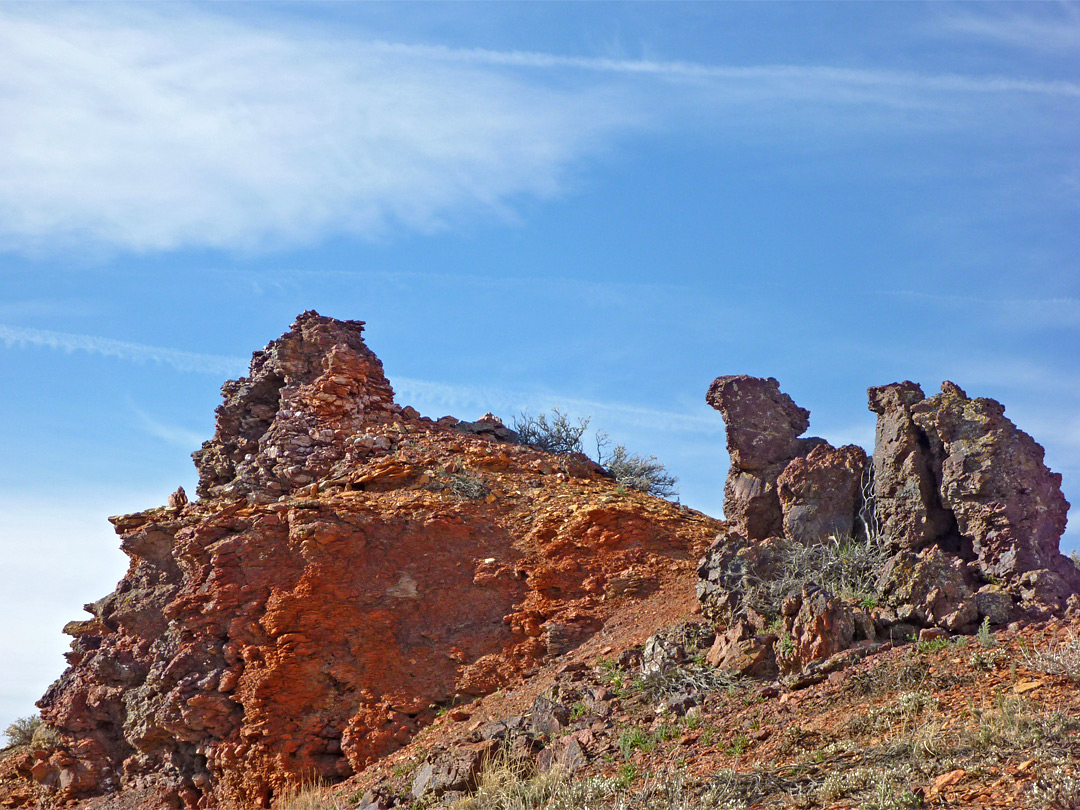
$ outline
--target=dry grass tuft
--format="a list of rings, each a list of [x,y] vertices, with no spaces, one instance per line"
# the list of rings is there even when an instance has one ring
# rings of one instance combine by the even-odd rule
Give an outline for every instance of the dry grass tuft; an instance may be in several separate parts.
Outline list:
[[[331,784],[315,779],[304,779],[299,783],[291,784],[285,787],[278,795],[273,806],[279,810],[351,810],[356,802],[346,802],[335,794],[334,788]]]

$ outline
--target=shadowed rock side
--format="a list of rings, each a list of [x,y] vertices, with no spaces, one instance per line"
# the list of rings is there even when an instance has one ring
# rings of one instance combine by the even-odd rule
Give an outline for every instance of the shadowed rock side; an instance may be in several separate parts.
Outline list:
[[[877,414],[876,447],[871,462],[857,446],[835,449],[820,440],[797,440],[809,417],[779,390],[776,379],[717,377],[706,399],[724,414],[732,463],[725,488],[725,509],[734,519],[700,563],[698,593],[704,615],[722,628],[709,660],[741,673],[798,675],[854,644],[870,650],[880,639],[902,640],[922,631],[973,632],[981,619],[1001,625],[1014,619],[1080,611],[1080,570],[1058,551],[1069,507],[1060,490],[1061,477],[1044,466],[1042,447],[1004,416],[1004,407],[992,399],[970,399],[955,383],[943,382],[941,393],[927,399],[918,384],[905,382],[868,389],[870,409]],[[848,591],[845,595],[828,593],[821,586]]]
[[[1061,476],[1044,466],[1044,449],[1004,416],[1004,406],[989,398],[970,398],[952,382],[943,383],[941,393],[925,399],[917,385],[907,382],[869,390],[872,409],[878,413],[878,436],[887,439],[876,449],[874,494],[884,534],[905,548],[916,549],[930,543],[974,561],[978,575],[1006,583],[1025,599],[1059,609],[1080,584],[1075,567],[1059,553],[1059,540],[1065,529],[1069,505],[1061,490]],[[900,442],[888,440],[900,433],[910,438]]]
[[[613,481],[578,459],[555,457],[512,443],[513,435],[491,416],[473,424],[446,417],[434,422],[395,404],[377,358],[363,345],[360,322],[340,322],[305,312],[288,333],[254,356],[250,377],[226,384],[215,437],[196,454],[201,499],[112,519],[131,564],[114,593],[86,607],[92,618],[65,627],[74,638],[68,669],[39,702],[44,720],[62,735],[58,748],[33,753],[32,776],[59,802],[112,791],[135,791],[149,805],[164,807],[271,806],[288,782],[346,777],[406,743],[444,707],[517,680],[551,656],[573,649],[602,627],[612,607],[646,596],[678,568],[684,575],[721,523],[641,493],[619,494]]]

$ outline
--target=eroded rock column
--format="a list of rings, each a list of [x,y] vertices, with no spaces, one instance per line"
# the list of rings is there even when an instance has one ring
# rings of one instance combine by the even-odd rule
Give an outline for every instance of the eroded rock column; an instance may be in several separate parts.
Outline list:
[[[762,539],[783,534],[783,517],[776,480],[792,459],[807,452],[822,440],[798,438],[809,427],[809,412],[795,404],[789,396],[781,392],[776,378],[758,378],[745,375],[729,375],[715,378],[706,395],[707,402],[722,414],[726,424],[727,446],[731,460],[724,491],[724,513],[735,531],[750,539]]]

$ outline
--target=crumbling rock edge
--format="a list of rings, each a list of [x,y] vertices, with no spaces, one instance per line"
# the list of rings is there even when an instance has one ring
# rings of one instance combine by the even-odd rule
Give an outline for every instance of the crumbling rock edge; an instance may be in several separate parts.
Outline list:
[[[516,436],[490,414],[472,423],[447,417],[434,421],[396,403],[379,361],[365,344],[359,321],[337,321],[308,311],[281,337],[254,355],[249,376],[225,384],[214,437],[193,455],[199,475],[197,501],[175,492],[168,506],[111,518],[131,566],[113,593],[85,607],[90,616],[64,628],[73,638],[68,668],[39,702],[45,722],[59,734],[58,744],[27,752],[19,767],[53,805],[99,795],[132,796],[154,807],[273,806],[290,786],[309,779],[339,781],[404,745],[449,706],[518,681],[595,635],[612,613],[647,596],[675,577],[686,577],[722,523],[672,503],[625,491],[584,456],[551,456],[516,443]]]

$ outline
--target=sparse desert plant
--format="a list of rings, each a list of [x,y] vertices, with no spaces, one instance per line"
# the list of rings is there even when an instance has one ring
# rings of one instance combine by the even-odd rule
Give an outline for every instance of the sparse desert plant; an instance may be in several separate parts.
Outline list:
[[[788,594],[800,592],[806,585],[815,584],[835,594],[861,603],[875,599],[877,578],[890,555],[888,547],[869,536],[853,537],[833,535],[819,543],[806,545],[799,543],[786,544],[778,550],[778,559],[774,569],[779,575],[767,580],[746,575],[740,613],[750,609],[769,618],[777,617],[779,607]]]
[[[678,479],[667,471],[666,467],[654,456],[646,457],[631,453],[622,445],[617,445],[609,456],[599,460],[607,469],[621,486],[665,498],[670,498],[677,494],[676,483]]]
[[[1080,683],[1080,637],[1071,634],[1068,639],[1064,641],[1047,648],[1030,651],[1025,650],[1025,663],[1029,668],[1049,674],[1062,676]]]
[[[1040,807],[1046,810],[1080,810],[1080,779],[1061,770],[1056,770],[1045,774],[1038,779],[1032,787],[1031,792],[1033,797]]]
[[[655,747],[656,741],[650,734],[640,727],[634,726],[621,734],[618,740],[618,746],[624,758],[629,758],[634,751],[639,749],[647,753],[652,751]]]
[[[355,802],[347,802],[334,794],[333,786],[320,780],[312,778],[306,778],[297,783],[290,783],[279,794],[276,800],[275,806],[289,810],[344,810],[353,806]]]
[[[543,412],[533,417],[526,410],[513,419],[511,427],[519,436],[522,443],[551,454],[560,454],[583,453],[582,439],[590,423],[590,418],[580,418],[575,422],[558,408],[553,408],[550,415]]]
[[[989,648],[994,646],[996,642],[990,630],[990,618],[986,616],[976,632],[976,640],[983,648]]]
[[[678,494],[675,485],[677,480],[655,456],[647,457],[632,453],[624,445],[617,445],[609,454],[605,453],[609,443],[607,433],[597,432],[595,436],[596,444],[596,461],[607,469],[615,479],[622,494],[631,489],[648,493],[658,497],[670,498]],[[549,413],[542,412],[534,416],[525,411],[513,418],[511,425],[523,444],[556,455],[584,453],[583,439],[590,423],[589,417],[573,419],[556,407]]]
[[[41,727],[43,722],[41,716],[36,714],[17,719],[6,728],[5,733],[9,747],[27,745],[31,744],[36,731]]]
[[[644,676],[640,682],[640,690],[646,694],[650,700],[656,701],[674,695],[696,692],[703,693],[712,693],[722,691],[732,692],[739,682],[736,677],[725,671],[704,663],[689,662],[676,667]]]
[[[471,795],[454,802],[453,810],[579,810],[604,807],[610,810],[731,810],[745,808],[753,799],[753,782],[730,771],[719,771],[709,783],[695,782],[680,771],[663,771],[640,776],[636,767],[628,764],[622,766],[617,776],[574,779],[562,768],[554,768],[541,774],[496,758],[482,772],[478,789]]]
[[[481,478],[473,474],[465,472],[450,475],[447,489],[455,495],[472,500],[476,500],[484,498],[489,494],[490,490]]]
[[[977,749],[1015,749],[1047,744],[1065,739],[1078,725],[1077,721],[1057,711],[1046,711],[1041,706],[1022,697],[1009,697],[999,694],[990,709],[972,709],[977,725],[967,733],[965,742]]]

